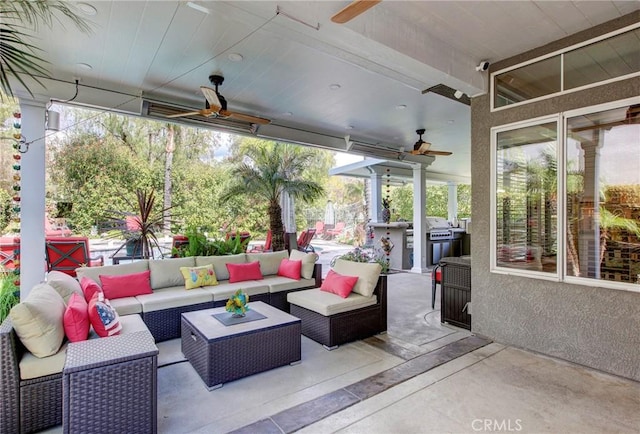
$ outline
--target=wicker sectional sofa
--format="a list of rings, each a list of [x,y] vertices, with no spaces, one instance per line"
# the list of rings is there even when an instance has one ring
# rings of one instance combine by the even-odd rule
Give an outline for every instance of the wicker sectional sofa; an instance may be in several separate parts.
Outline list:
[[[302,334],[320,343],[327,349],[331,350],[342,344],[369,337],[387,331],[387,275],[380,275],[381,267],[376,263],[360,263],[338,259],[333,266],[333,271],[345,276],[357,276],[358,280],[350,294],[345,298],[330,292],[316,288],[289,293],[287,297],[290,304],[290,313],[301,319]]]
[[[99,275],[121,275],[141,272],[151,270],[150,277],[153,294],[142,295],[109,300],[119,315],[140,314],[157,342],[180,337],[181,313],[215,307],[223,306],[232,294],[240,288],[249,295],[251,301],[262,301],[288,312],[286,296],[289,292],[320,286],[322,270],[320,264],[315,264],[317,256],[313,253],[279,251],[280,252],[252,253],[222,256],[204,256],[155,260],[143,260],[127,264],[98,267],[83,267],[76,270],[78,278],[89,277],[99,283]],[[180,271],[180,267],[194,267],[212,264],[219,285],[185,290],[184,278]],[[241,264],[259,261],[263,279],[230,283],[226,263]],[[276,275],[282,259],[299,258],[303,261],[301,280],[296,280]]]
[[[90,421],[85,414],[88,410],[92,420],[111,420],[117,423],[105,426],[112,432],[127,432],[132,427],[138,427],[135,432],[156,432],[156,383],[157,353],[156,342],[180,337],[180,319],[183,312],[224,305],[227,299],[238,289],[243,289],[253,301],[263,301],[288,312],[287,293],[319,286],[321,281],[321,265],[315,264],[317,255],[295,251],[291,253],[291,259],[302,259],[302,278],[297,280],[277,275],[279,263],[290,255],[286,251],[213,257],[195,257],[158,260],[143,260],[133,263],[99,267],[83,267],[76,270],[79,279],[86,275],[100,284],[100,275],[125,275],[150,270],[151,294],[112,299],[111,304],[118,313],[122,327],[120,335],[72,343],[64,343],[55,355],[39,358],[28,352],[20,340],[9,317],[0,326],[0,433],[27,433],[62,424],[64,432],[87,432]],[[193,267],[213,264],[219,285],[186,290],[180,267]],[[231,283],[225,263],[246,263],[258,260],[264,279]],[[103,387],[95,387],[102,380],[104,385],[115,387],[119,405],[105,404]],[[47,285],[57,288],[55,276],[71,280],[79,288],[79,284],[67,275],[58,276],[53,272],[48,275]],[[90,430],[95,433],[99,426],[94,424]],[[146,393],[151,394],[147,399],[141,396]]]

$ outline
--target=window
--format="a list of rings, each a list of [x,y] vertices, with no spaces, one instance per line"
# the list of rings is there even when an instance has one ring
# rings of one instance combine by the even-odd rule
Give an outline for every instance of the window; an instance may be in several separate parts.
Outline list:
[[[636,76],[640,73],[640,23],[612,33],[548,55],[492,74],[491,88],[492,96],[492,111],[516,104],[522,104],[535,100],[557,95],[564,92],[600,84],[609,81]]]
[[[640,283],[640,103],[609,110],[568,117],[567,122],[566,163],[566,236],[567,242],[566,271],[568,276],[627,283]]]
[[[495,251],[496,263],[498,267],[555,273],[557,267],[557,122],[555,121],[498,132],[496,142],[496,160],[495,175],[496,195],[495,200],[496,228]]]
[[[493,129],[492,198],[492,271],[624,289],[640,290],[640,169],[640,98],[636,97],[624,101],[563,113],[542,119]]]

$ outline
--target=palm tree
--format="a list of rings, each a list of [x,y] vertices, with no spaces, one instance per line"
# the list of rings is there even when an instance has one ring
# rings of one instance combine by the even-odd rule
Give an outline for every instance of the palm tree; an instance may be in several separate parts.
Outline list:
[[[38,77],[50,77],[47,69],[42,65],[46,63],[37,53],[39,48],[25,41],[30,37],[29,30],[35,30],[39,24],[44,24],[50,27],[53,25],[56,11],[61,13],[68,18],[82,31],[89,32],[90,28],[86,20],[75,13],[75,6],[70,2],[59,0],[0,0],[0,85],[3,91],[9,96],[14,96],[12,88],[9,81],[10,77],[14,78],[33,96],[31,91],[23,79],[23,75],[32,79],[37,83],[44,87]]]
[[[276,142],[272,143],[260,141],[256,141],[253,146],[247,148],[243,161],[233,168],[232,173],[234,181],[221,195],[220,200],[225,202],[239,195],[245,195],[268,202],[269,223],[272,234],[272,245],[274,251],[284,250],[284,230],[282,220],[280,201],[281,194],[286,190],[293,198],[305,201],[311,201],[323,194],[324,190],[322,186],[316,182],[303,179],[303,174],[313,162],[314,154],[300,146]]]

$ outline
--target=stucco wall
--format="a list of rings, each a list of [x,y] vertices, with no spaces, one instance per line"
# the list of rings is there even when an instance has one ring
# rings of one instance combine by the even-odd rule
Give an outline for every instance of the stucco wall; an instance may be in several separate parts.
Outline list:
[[[489,273],[490,219],[490,127],[527,119],[640,95],[640,77],[623,81],[490,114],[489,94],[472,99],[472,215],[473,221],[472,244],[472,299],[473,303],[472,330],[500,342],[525,348],[640,381],[640,293],[570,284]],[[635,13],[582,33],[501,62],[491,69],[496,70],[616,29],[640,21],[640,13]]]

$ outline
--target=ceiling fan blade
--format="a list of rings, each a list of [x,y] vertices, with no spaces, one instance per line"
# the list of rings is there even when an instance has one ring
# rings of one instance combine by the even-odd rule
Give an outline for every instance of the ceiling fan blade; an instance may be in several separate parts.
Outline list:
[[[170,118],[176,118],[188,116],[199,115],[206,116],[206,117],[210,116],[214,113],[212,110],[208,109],[203,109],[201,110],[197,110],[189,112],[180,113],[168,115],[165,117]]]
[[[220,110],[219,115],[223,117],[229,117],[237,119],[243,121],[251,123],[264,125],[272,122],[268,119],[263,118],[246,114],[224,110]]]
[[[213,89],[209,87],[205,86],[200,86],[201,91],[205,97],[207,101],[212,112],[218,113],[222,107],[222,105],[218,96],[217,92]]]
[[[354,0],[348,5],[333,16],[332,15],[331,21],[335,23],[342,24],[347,22],[356,17],[377,4],[381,2],[381,0]]]
[[[452,155],[452,152],[448,151],[427,150],[422,152],[418,150],[413,150],[409,152],[409,153],[413,155],[432,155],[445,156]]]

